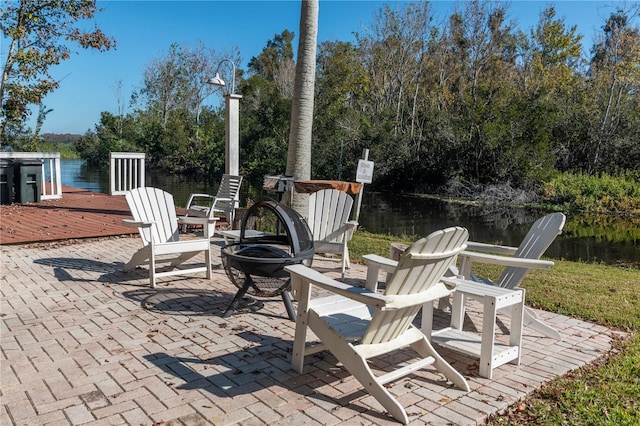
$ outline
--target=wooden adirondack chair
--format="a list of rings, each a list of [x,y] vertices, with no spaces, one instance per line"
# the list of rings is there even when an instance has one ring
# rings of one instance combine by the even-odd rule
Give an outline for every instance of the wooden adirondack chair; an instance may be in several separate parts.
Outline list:
[[[141,187],[129,191],[125,196],[134,220],[123,220],[124,225],[138,228],[143,245],[132,257],[130,261],[124,266],[124,271],[129,271],[140,265],[148,264],[151,288],[155,288],[157,278],[167,276],[206,272],[207,279],[211,279],[212,275],[210,244],[209,238],[203,238],[180,241],[178,229],[179,223],[201,224],[206,236],[215,226],[216,218],[177,217],[174,202],[172,195],[160,189],[149,187]],[[174,269],[200,253],[205,253],[205,265],[188,268]],[[157,264],[170,262],[170,271],[157,271]]]
[[[345,268],[350,268],[348,243],[358,225],[356,221],[349,220],[353,204],[353,198],[347,193],[334,189],[325,189],[310,194],[309,199],[308,217],[307,222],[314,238],[315,253],[324,253],[339,254],[342,258],[341,272],[344,279]]]
[[[515,289],[519,287],[529,269],[550,269],[554,262],[550,261],[540,260],[540,258],[555,239],[560,234],[565,223],[566,218],[564,214],[557,212],[545,216],[537,220],[532,226],[518,248],[512,247],[472,242],[468,242],[468,249],[460,254],[460,265],[459,274],[469,281],[477,282],[479,286],[490,285],[510,289]],[[549,337],[560,340],[561,336],[557,331],[540,320],[533,310],[525,307],[523,324]],[[485,263],[506,266],[499,278],[495,281],[472,274],[472,266],[473,262]],[[455,311],[464,314],[464,298],[460,298],[462,305]]]
[[[432,309],[432,301],[452,293],[455,287],[439,281],[449,267],[455,263],[456,255],[466,247],[468,232],[465,228],[453,227],[435,232],[411,245],[402,255],[396,269],[391,275],[383,294],[352,286],[333,280],[308,267],[301,265],[286,266],[286,270],[290,272],[292,292],[298,303],[295,337],[293,344],[292,365],[297,372],[303,372],[304,356],[326,349],[330,350],[338,360],[394,418],[406,424],[408,420],[405,410],[383,385],[431,364],[459,388],[469,391],[469,387],[464,377],[443,359],[433,348],[427,337],[412,324],[418,311],[423,307]],[[396,368],[382,375],[375,375],[368,363],[368,359],[406,348],[411,347],[418,355],[420,359],[404,367]],[[320,345],[307,347],[307,327],[322,341]],[[313,285],[334,295],[311,298]]]
[[[239,193],[243,178],[242,176],[224,174],[216,195],[214,196],[207,194],[195,193],[190,195],[186,205],[186,216],[205,217],[213,218],[216,212],[223,213],[226,215],[226,219],[229,226],[233,225],[235,210],[239,205]],[[209,239],[213,236],[213,229],[210,229]]]

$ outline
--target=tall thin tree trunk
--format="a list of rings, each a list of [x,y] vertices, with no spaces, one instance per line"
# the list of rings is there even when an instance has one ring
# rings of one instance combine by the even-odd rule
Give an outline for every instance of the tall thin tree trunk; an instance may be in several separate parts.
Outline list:
[[[294,90],[292,102],[291,125],[288,147],[286,174],[301,179],[311,179],[311,145],[313,121],[317,38],[318,22],[319,0],[302,0],[301,4],[300,33]],[[307,217],[308,213],[307,197],[297,193],[292,202],[292,207],[299,212],[302,216]]]
[[[606,126],[608,121],[613,102],[615,87],[617,80],[615,71],[613,72],[612,81],[610,87],[609,86],[608,100],[602,120],[599,127],[598,138],[595,150],[593,162],[592,163],[589,172],[593,172],[597,169],[599,160],[600,152],[604,143]]]

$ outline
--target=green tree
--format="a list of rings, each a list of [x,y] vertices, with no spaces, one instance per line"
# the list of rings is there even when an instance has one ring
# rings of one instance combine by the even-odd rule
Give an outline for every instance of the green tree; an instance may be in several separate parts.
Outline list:
[[[591,133],[592,137],[588,141],[591,160],[587,166],[587,172],[601,172],[616,166],[637,167],[640,156],[637,139],[638,133],[637,129],[640,94],[640,29],[631,25],[625,10],[619,10],[609,17],[603,28],[604,33],[600,41],[594,46],[590,72],[590,83],[594,96],[595,115]],[[635,128],[629,126],[629,124],[636,124]]]
[[[575,120],[575,113],[577,107],[575,95],[581,86],[584,79],[579,70],[583,63],[582,56],[582,35],[577,33],[577,26],[566,27],[563,19],[557,19],[555,8],[551,6],[542,11],[537,25],[531,29],[529,38],[521,43],[522,60],[514,83],[517,90],[511,110],[517,113],[511,117],[514,123],[512,160],[514,168],[520,169],[526,182],[537,183],[547,178],[556,165],[572,161],[566,155],[566,145],[572,143],[572,134],[576,134],[580,120]],[[561,139],[556,137],[563,133]]]
[[[134,94],[143,136],[140,143],[150,157],[150,162],[164,170],[183,173],[204,174],[218,170],[219,148],[224,152],[224,129],[220,134],[217,122],[211,115],[223,114],[222,110],[213,111],[204,106],[204,100],[220,88],[207,84],[207,79],[214,74],[221,59],[220,54],[200,44],[194,47],[172,44],[167,54],[152,60],[145,70],[143,86],[139,93]],[[238,52],[234,49],[231,54],[234,62],[241,61]]]
[[[336,41],[321,43],[319,48],[316,85],[314,129],[312,150],[313,154],[312,175],[320,179],[339,179],[350,180],[355,174],[355,168],[362,149],[361,138],[362,106],[369,83],[367,72],[360,59],[360,52],[352,43]]]
[[[29,105],[39,105],[44,96],[58,88],[60,82],[51,73],[51,67],[70,57],[74,43],[81,47],[106,51],[115,46],[115,41],[96,28],[91,31],[84,31],[78,25],[81,21],[93,18],[98,10],[95,1],[83,0],[47,1],[18,0],[20,1],[6,1],[0,16],[0,24],[4,38],[8,41],[0,85],[0,99],[2,123],[0,130],[0,143],[3,148],[13,143],[12,135],[16,135],[16,129],[21,129],[30,114]]]
[[[460,172],[469,179],[482,183],[502,181],[509,178],[511,169],[506,162],[510,153],[502,143],[507,137],[510,124],[503,113],[507,108],[509,99],[512,94],[509,86],[515,72],[516,54],[516,37],[514,37],[512,24],[506,22],[506,7],[501,3],[472,1],[465,4],[464,13],[451,15],[448,45],[454,65],[455,78],[451,82],[452,110],[451,108],[453,137],[457,142],[455,162]]]
[[[241,142],[242,173],[252,182],[261,184],[263,175],[285,173],[287,148],[291,116],[291,101],[292,91],[284,88],[293,87],[294,73],[287,71],[293,63],[293,53],[292,41],[295,34],[285,29],[281,34],[276,34],[273,40],[268,41],[260,54],[249,61],[249,76],[239,87],[242,94],[242,118],[240,122]]]

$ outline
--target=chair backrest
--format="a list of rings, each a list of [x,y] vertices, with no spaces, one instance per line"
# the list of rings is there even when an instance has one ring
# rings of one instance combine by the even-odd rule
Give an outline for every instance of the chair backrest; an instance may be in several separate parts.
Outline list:
[[[169,193],[157,188],[149,187],[140,187],[130,191],[124,196],[127,202],[134,220],[136,221],[155,222],[155,225],[149,228],[139,228],[140,235],[144,244],[179,241],[178,225],[173,196]]]
[[[238,175],[223,174],[221,182],[216,195],[216,198],[224,198],[234,200],[238,200],[243,177]],[[215,210],[220,211],[230,211],[236,208],[237,201],[219,200],[221,201],[216,201]],[[211,209],[210,216],[213,217],[213,209]]]
[[[562,231],[566,218],[563,213],[556,212],[545,216],[537,220],[532,226],[514,254],[514,257],[533,259],[539,259],[555,239]],[[528,268],[516,267],[506,267],[496,284],[501,287],[513,289],[519,286],[528,271]]]
[[[353,198],[345,192],[334,189],[325,189],[313,193],[309,195],[309,208],[307,221],[315,241],[339,242],[343,242],[345,235],[345,223],[349,221],[353,204]]]
[[[454,265],[458,254],[467,247],[468,233],[467,229],[460,227],[452,227],[436,231],[414,243],[403,252],[393,273],[388,277],[384,295],[417,295],[429,291],[444,275],[450,266]],[[416,304],[402,309],[384,311],[378,309],[374,314],[370,324],[363,338],[361,343],[379,343],[391,340],[400,335],[410,327],[415,317],[422,306],[421,297],[416,297]]]

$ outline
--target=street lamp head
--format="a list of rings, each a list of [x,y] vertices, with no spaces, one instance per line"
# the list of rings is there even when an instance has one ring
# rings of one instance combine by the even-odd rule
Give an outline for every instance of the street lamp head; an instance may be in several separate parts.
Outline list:
[[[225,86],[225,82],[224,81],[220,76],[218,72],[216,72],[215,76],[207,81],[207,83],[212,85],[224,87]]]
[[[219,72],[221,65],[226,62],[230,63],[232,67],[232,83],[229,89],[229,94],[235,94],[235,81],[236,67],[234,62],[229,59],[224,59],[219,63],[214,77],[207,80],[207,83],[213,85],[224,87],[226,85],[223,79],[220,77]]]

